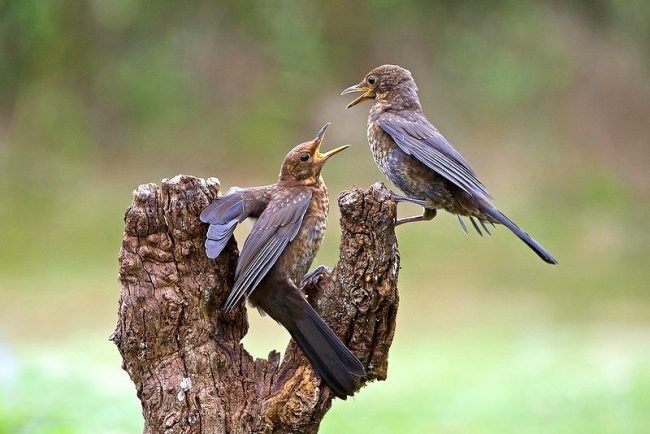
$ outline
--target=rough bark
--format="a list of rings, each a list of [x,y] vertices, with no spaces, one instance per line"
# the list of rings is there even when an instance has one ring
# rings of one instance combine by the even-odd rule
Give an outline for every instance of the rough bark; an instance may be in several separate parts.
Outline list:
[[[331,405],[332,395],[314,373],[298,347],[291,340],[282,359],[277,351],[272,351],[266,359],[254,359],[240,343],[248,328],[246,308],[243,304],[226,315],[221,308],[233,282],[238,251],[234,238],[217,260],[208,260],[203,247],[207,226],[199,222],[198,215],[220,192],[217,178],[202,179],[180,175],[170,180],[163,180],[161,188],[154,184],[141,185],[134,191],[132,204],[126,212],[124,237],[119,257],[121,292],[117,327],[112,337],[123,358],[123,367],[131,377],[142,405],[145,433],[204,433],[315,432]],[[385,186],[376,184],[366,191],[356,188],[347,189],[339,197],[342,233],[339,260],[334,270],[308,282],[304,288],[313,306],[363,363],[368,373],[367,381],[386,378],[389,348],[393,339],[398,301],[397,283],[399,256],[394,229],[396,207]]]

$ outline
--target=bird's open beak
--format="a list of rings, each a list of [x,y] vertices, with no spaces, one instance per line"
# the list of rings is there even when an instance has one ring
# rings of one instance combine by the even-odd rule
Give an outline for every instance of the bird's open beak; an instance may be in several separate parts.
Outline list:
[[[351,145],[346,145],[339,147],[325,153],[321,154],[318,151],[318,155],[320,159],[325,160],[329,159],[332,156],[348,148]]]
[[[330,123],[327,123],[321,128],[316,137],[313,141],[317,144],[316,155],[317,159],[322,160],[326,160],[332,156],[344,150],[351,145],[345,145],[334,149],[325,153],[320,154],[320,146],[323,140],[325,133],[327,129],[330,125]]]
[[[346,109],[354,106],[368,99],[371,99],[375,97],[375,95],[371,88],[367,87],[365,83],[363,82],[349,87],[342,92],[341,95],[344,95],[352,93],[362,92],[364,93],[349,103],[346,107]]]
[[[328,128],[331,124],[329,122],[322,126],[314,140],[319,146],[325,135],[325,133]]]

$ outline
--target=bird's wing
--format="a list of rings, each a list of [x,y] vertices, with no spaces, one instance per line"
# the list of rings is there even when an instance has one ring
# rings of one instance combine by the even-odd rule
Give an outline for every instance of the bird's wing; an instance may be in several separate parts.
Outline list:
[[[311,191],[298,190],[272,200],[261,215],[254,225],[242,248],[237,267],[234,286],[225,304],[225,309],[229,310],[241,300],[249,296],[277,260],[286,247],[296,236],[300,228],[304,216],[310,204],[312,195]]]
[[[377,119],[380,126],[386,133],[390,135],[402,151],[413,156],[431,169],[471,195],[479,195],[491,199],[490,195],[483,184],[477,179],[476,175],[467,162],[424,116],[417,114],[412,114],[407,118],[395,113],[384,113]]]
[[[231,237],[237,225],[248,217],[255,217],[260,214],[268,202],[268,196],[263,188],[245,189],[239,189],[231,194],[218,198],[202,211],[200,218],[202,222],[210,224],[207,234],[205,245],[207,256],[212,259],[218,257]]]

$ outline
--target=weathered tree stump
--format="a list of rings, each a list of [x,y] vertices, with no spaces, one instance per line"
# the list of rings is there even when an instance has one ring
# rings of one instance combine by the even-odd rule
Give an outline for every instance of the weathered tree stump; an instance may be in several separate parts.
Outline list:
[[[219,193],[219,181],[215,178],[203,179],[180,175],[170,180],[163,180],[161,188],[154,184],[141,185],[134,192],[134,199],[125,216],[125,233],[119,257],[121,294],[117,327],[112,337],[123,358],[123,366],[134,383],[142,406],[145,433],[205,433],[316,432],[323,417],[331,405],[332,395],[315,374],[297,346],[291,341],[282,360],[278,352],[272,351],[266,360],[253,358],[240,343],[248,328],[246,308],[243,304],[227,315],[220,309],[233,283],[238,251],[233,239],[217,260],[209,260],[203,251],[207,226],[199,221],[199,214]],[[396,207],[385,186],[376,184],[366,191],[356,188],[347,189],[339,197],[342,234],[339,260],[334,270],[304,288],[312,305],[364,364],[368,373],[367,381],[386,378],[389,348],[393,339],[398,301],[397,283],[399,256],[394,229]]]

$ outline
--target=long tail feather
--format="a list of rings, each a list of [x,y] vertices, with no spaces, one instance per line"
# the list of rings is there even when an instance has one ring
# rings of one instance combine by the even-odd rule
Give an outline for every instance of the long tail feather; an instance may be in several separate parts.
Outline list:
[[[285,297],[279,300],[274,293],[274,300],[256,300],[267,313],[286,328],[306,356],[314,370],[337,397],[344,399],[354,394],[359,378],[365,376],[364,367],[302,296],[293,292],[289,293],[283,292]]]
[[[534,251],[541,259],[550,264],[557,264],[557,260],[543,247],[536,241],[509,219],[505,215],[495,208],[487,208],[482,209],[483,212],[508,228]]]

